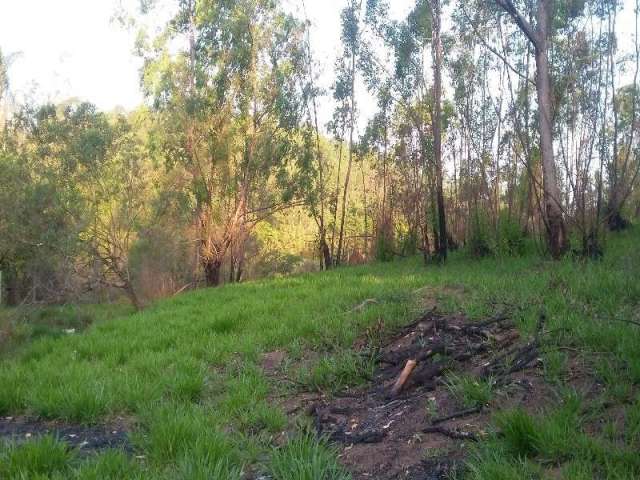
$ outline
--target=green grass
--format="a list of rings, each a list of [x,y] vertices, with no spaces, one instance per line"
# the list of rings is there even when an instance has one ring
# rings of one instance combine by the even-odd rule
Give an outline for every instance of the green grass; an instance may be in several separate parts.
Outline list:
[[[351,478],[338,463],[336,459],[336,453],[323,441],[318,441],[311,433],[305,433],[293,438],[284,446],[273,453],[270,468],[274,480],[348,480]]]
[[[131,418],[136,427],[133,437],[135,456],[127,456],[114,452],[83,459],[70,452],[61,455],[58,444],[40,443],[0,447],[0,458],[13,458],[7,478],[19,478],[26,464],[18,458],[36,456],[26,445],[37,445],[59,461],[33,474],[64,478],[236,478],[249,469],[283,475],[292,480],[310,478],[344,478],[335,468],[334,455],[323,443],[296,434],[274,399],[288,391],[261,371],[260,354],[274,350],[286,350],[288,378],[326,393],[367,380],[374,365],[367,355],[355,355],[350,350],[354,341],[380,320],[389,329],[407,322],[417,314],[416,291],[423,287],[464,286],[442,304],[478,319],[512,304],[514,321],[525,334],[534,332],[541,309],[549,318],[545,327],[559,344],[581,352],[607,389],[602,401],[619,402],[626,411],[624,430],[615,442],[603,434],[591,435],[585,430],[585,399],[569,423],[563,420],[565,404],[556,402],[544,415],[529,421],[518,412],[496,418],[496,435],[487,442],[493,448],[476,452],[469,475],[473,478],[530,478],[550,468],[566,470],[569,479],[593,475],[619,475],[600,478],[639,478],[640,468],[634,455],[640,439],[640,411],[637,385],[640,380],[640,328],[623,321],[637,318],[640,299],[640,252],[637,248],[640,233],[633,231],[612,238],[602,262],[582,262],[569,259],[556,263],[534,256],[469,260],[461,251],[453,255],[446,267],[424,266],[418,258],[191,292],[154,304],[145,311],[131,314],[108,306],[73,334],[28,335],[0,361],[0,415],[25,413],[75,422],[100,423],[117,414]],[[566,355],[545,351],[545,374],[560,385],[566,372]],[[468,386],[461,389],[461,400],[485,403],[491,396],[481,387],[477,392]],[[287,429],[292,438],[286,447],[275,448],[275,441]],[[377,301],[356,312],[352,308],[371,297]],[[498,432],[514,428],[511,437]],[[509,477],[509,472],[522,472],[520,477]],[[301,467],[312,460],[311,471]],[[527,433],[531,422],[535,433]]]
[[[48,337],[53,338],[76,334],[81,332],[94,323],[107,320],[116,316],[121,316],[132,312],[133,308],[125,304],[84,304],[80,305],[42,306],[23,305],[15,308],[6,308],[0,307],[0,355],[7,355],[12,354],[23,345],[38,339]]]
[[[325,355],[310,368],[301,370],[299,383],[310,390],[335,392],[342,390],[346,387],[359,385],[371,379],[376,367],[376,358],[373,353],[361,352],[353,352],[349,350],[340,350],[333,354]]]
[[[59,442],[51,436],[45,436],[38,439],[21,444],[17,444],[13,442],[5,443],[0,453],[0,478],[8,478],[25,479],[41,477],[45,478],[54,474],[63,474],[68,468],[68,464],[74,457],[64,444]]]
[[[492,379],[480,379],[467,374],[463,374],[449,373],[445,381],[446,386],[454,397],[466,408],[481,407],[486,405],[493,399],[493,384]]]

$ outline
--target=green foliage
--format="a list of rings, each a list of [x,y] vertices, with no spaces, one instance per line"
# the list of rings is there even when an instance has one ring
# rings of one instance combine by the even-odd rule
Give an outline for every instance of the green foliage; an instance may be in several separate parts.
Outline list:
[[[144,476],[143,470],[127,453],[114,449],[110,449],[91,458],[71,473],[67,472],[63,474],[54,475],[51,479],[56,480],[70,479],[79,480],[141,480]]]
[[[515,256],[524,255],[526,246],[525,240],[526,240],[519,222],[508,216],[507,212],[501,212],[498,221],[498,225],[496,243],[496,250],[500,255],[511,256]]]
[[[496,422],[504,438],[504,443],[509,452],[515,456],[540,456],[549,461],[560,462],[572,457],[579,448],[578,443],[581,437],[580,427],[581,423],[580,413],[581,405],[581,400],[574,392],[565,396],[560,407],[538,417],[534,417],[519,409],[498,414]]]
[[[526,239],[519,223],[516,219],[510,217],[506,211],[501,212],[497,221],[497,228],[492,226],[487,213],[478,207],[472,210],[471,219],[468,228],[466,247],[470,255],[476,258],[480,258],[493,255],[502,256],[520,256],[526,253]]]
[[[471,214],[471,220],[468,227],[467,239],[466,246],[471,256],[478,258],[486,257],[493,254],[494,251],[492,247],[491,236],[491,228],[487,216],[479,208],[475,208]]]
[[[394,246],[393,236],[388,233],[388,229],[382,227],[377,230],[377,234],[375,238],[375,259],[382,262],[392,261],[395,255],[394,250],[395,244]],[[410,249],[410,246],[406,249]]]
[[[148,432],[145,441],[153,455],[153,460],[159,464],[167,464],[189,457],[215,465],[221,462],[230,462],[234,457],[232,447],[222,434],[218,432],[210,416],[206,414],[204,409],[195,405],[182,404],[174,405],[168,404],[152,411],[148,420]]]
[[[8,72],[7,63],[3,55],[2,50],[0,50],[0,101],[2,101],[8,88]]]
[[[11,352],[16,348],[20,347],[36,339],[48,337],[59,337],[78,334],[94,323],[107,320],[115,315],[124,315],[131,312],[131,308],[127,305],[122,304],[100,305],[75,305],[71,304],[60,306],[23,306],[15,308],[0,309],[0,331],[4,333],[0,338],[0,353]]]
[[[536,480],[540,478],[541,473],[541,469],[526,458],[512,458],[500,451],[487,446],[487,448],[480,453],[479,458],[474,460],[470,463],[468,477],[473,480]]]

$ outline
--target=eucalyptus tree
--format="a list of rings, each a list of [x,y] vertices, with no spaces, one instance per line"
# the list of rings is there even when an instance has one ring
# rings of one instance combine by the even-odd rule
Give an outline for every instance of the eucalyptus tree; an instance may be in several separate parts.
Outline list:
[[[198,253],[207,286],[219,285],[223,262],[229,255],[232,278],[239,280],[242,273],[245,243],[255,224],[293,200],[292,172],[294,136],[304,110],[300,86],[304,71],[304,29],[294,18],[283,13],[275,2],[268,0],[185,0],[178,3],[178,12],[158,37],[141,50],[145,58],[143,81],[147,95],[152,99],[159,116],[158,143],[169,164],[182,169],[192,199],[197,235]]]
[[[403,114],[407,116],[418,140],[424,186],[424,193],[429,192],[424,200],[425,212],[433,211],[432,219],[435,252],[440,261],[446,260],[448,238],[446,224],[446,209],[443,190],[443,116],[442,69],[444,60],[441,33],[441,3],[437,1],[418,0],[405,21],[395,26],[390,41],[394,52],[394,86]],[[433,84],[429,82],[426,60],[429,48],[431,52],[431,63],[433,71]],[[426,230],[424,231],[425,249],[427,241]]]
[[[549,47],[553,28],[554,0],[536,0],[533,11],[523,13],[520,8],[511,0],[495,0],[496,4],[509,15],[533,47],[535,51],[536,73],[536,86],[538,106],[538,127],[540,138],[540,148],[543,176],[543,192],[548,244],[549,250],[554,258],[559,258],[568,249],[568,240],[563,211],[561,194],[557,177],[557,168],[554,155],[553,130],[553,93],[549,60]],[[528,20],[532,15],[537,20],[533,26]]]
[[[433,87],[432,116],[432,124],[434,159],[436,198],[437,203],[439,240],[437,253],[440,261],[445,261],[447,257],[447,248],[448,240],[446,224],[446,215],[444,202],[443,185],[442,144],[442,83],[443,51],[441,35],[441,0],[429,0],[432,20],[432,37]]]
[[[338,106],[335,114],[334,129],[344,128],[348,129],[348,159],[342,194],[342,204],[337,248],[337,252],[334,258],[336,265],[341,262],[343,255],[346,213],[348,208],[348,194],[354,155],[354,150],[357,109],[356,102],[356,77],[361,54],[362,16],[362,0],[348,0],[347,5],[341,12],[341,21],[342,25],[341,36],[343,51],[336,63],[336,78],[333,90]],[[343,141],[342,136],[339,141]]]
[[[595,2],[595,9],[606,24],[606,39],[604,43],[607,49],[605,62],[607,73],[605,77],[606,82],[604,94],[608,108],[603,110],[603,116],[608,119],[608,128],[610,132],[607,136],[611,146],[604,165],[607,174],[608,186],[608,196],[604,210],[604,219],[610,231],[624,229],[628,223],[623,217],[623,209],[637,182],[640,171],[640,163],[638,156],[640,142],[636,131],[639,105],[638,98],[638,84],[640,69],[640,47],[638,17],[640,13],[640,3],[636,0],[634,4],[634,40],[632,52],[621,51],[618,30],[618,16],[625,3],[617,0],[601,1]],[[625,85],[620,85],[622,77],[627,69],[631,62],[631,82]]]
[[[304,77],[301,92],[306,109],[306,122],[301,129],[303,134],[304,148],[300,154],[300,158],[306,160],[300,170],[300,180],[304,182],[302,189],[309,210],[318,228],[318,248],[320,256],[320,269],[329,269],[334,265],[333,254],[327,238],[329,225],[327,214],[329,209],[328,182],[330,171],[329,165],[321,137],[318,114],[318,98],[321,92],[317,85],[316,68],[311,47],[310,23],[306,17],[306,4],[303,0],[302,4],[305,15],[304,60]]]

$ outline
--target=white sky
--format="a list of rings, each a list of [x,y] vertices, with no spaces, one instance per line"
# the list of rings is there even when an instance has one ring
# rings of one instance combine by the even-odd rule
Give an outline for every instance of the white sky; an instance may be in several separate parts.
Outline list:
[[[120,2],[129,10],[134,10],[140,0],[0,0],[0,47],[5,55],[15,54],[9,73],[12,92],[19,101],[26,98],[37,101],[60,101],[73,96],[93,102],[104,111],[120,106],[130,110],[142,102],[139,81],[140,60],[133,54],[134,33],[125,31],[121,26],[110,21]],[[322,69],[320,79],[322,87],[329,88],[332,78],[334,61],[339,52],[340,11],[346,0],[305,0],[307,13],[313,25],[312,44]],[[620,15],[620,30],[633,33],[633,0],[626,0],[625,15]],[[414,0],[392,0],[392,16],[398,19],[407,13]],[[302,0],[284,0],[286,7],[302,17]],[[362,117],[368,117],[375,108],[372,102],[360,101]],[[330,109],[330,102],[323,102],[322,123],[327,122]]]
[[[75,97],[95,103],[100,109],[109,110],[118,107],[132,109],[143,101],[139,86],[139,69],[142,62],[132,53],[135,35],[110,20],[121,2],[127,10],[134,11],[140,0],[0,0],[0,48],[5,56],[15,54],[10,70],[11,91],[18,100],[57,101]],[[331,85],[333,65],[339,48],[340,10],[345,4],[344,0],[305,0],[307,13],[313,24],[312,42],[318,60],[322,66],[321,82],[326,89]],[[302,17],[302,0],[284,0],[285,6]],[[401,14],[407,12],[413,0],[396,0],[393,9]]]

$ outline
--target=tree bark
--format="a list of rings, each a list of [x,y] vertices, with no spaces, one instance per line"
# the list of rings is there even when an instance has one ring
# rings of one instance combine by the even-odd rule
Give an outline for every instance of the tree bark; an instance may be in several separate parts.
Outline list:
[[[432,47],[434,78],[433,132],[434,142],[434,154],[436,174],[436,194],[438,221],[438,256],[440,261],[443,262],[447,260],[447,237],[446,216],[443,191],[442,148],[442,110],[441,106],[442,98],[442,71],[443,55],[441,37],[441,11],[440,0],[431,0],[431,4],[433,16],[432,39]]]
[[[202,263],[205,276],[205,282],[208,287],[216,287],[220,285],[220,277],[222,262],[217,259],[213,259],[203,258]]]
[[[354,135],[355,129],[355,85],[356,63],[356,53],[355,46],[352,46],[351,57],[351,69],[350,73],[351,77],[350,88],[350,114],[349,137],[349,152],[347,168],[344,186],[342,208],[338,245],[336,260],[337,265],[342,261],[344,242],[344,230],[348,198],[348,190],[353,160]]]
[[[538,0],[536,16],[537,26],[535,30],[518,11],[511,0],[496,0],[497,4],[512,17],[519,28],[533,45],[535,49],[536,73],[536,85],[539,113],[539,126],[541,159],[543,174],[543,198],[548,248],[554,260],[559,258],[568,250],[568,241],[561,203],[560,190],[557,183],[553,144],[553,109],[551,81],[548,54],[548,42],[550,31],[549,23],[553,8],[553,0]]]
[[[546,209],[548,244],[551,255],[556,259],[562,256],[568,248],[568,242],[560,199],[560,190],[557,182],[553,146],[553,132],[552,121],[553,115],[551,82],[549,69],[548,52],[548,38],[549,32],[548,23],[551,13],[551,0],[539,0],[537,13],[538,33],[538,41],[536,45],[536,67],[537,71],[536,86],[539,109],[539,128],[543,174],[544,205]]]

